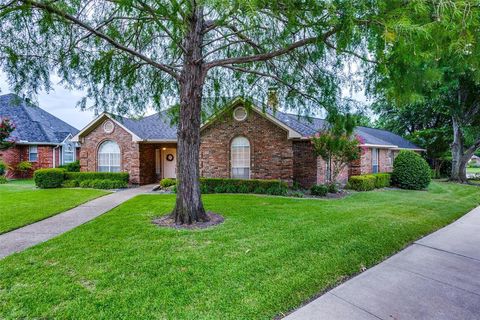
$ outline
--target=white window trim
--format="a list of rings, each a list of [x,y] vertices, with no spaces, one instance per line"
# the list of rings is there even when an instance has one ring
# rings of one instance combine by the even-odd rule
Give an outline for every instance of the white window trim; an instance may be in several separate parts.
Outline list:
[[[73,149],[72,150],[72,161],[70,162],[66,162],[65,159],[65,154],[71,152],[66,152],[66,148],[68,147],[69,143],[65,143],[62,147],[61,160],[62,164],[66,164],[75,162],[76,160],[76,148],[74,144],[73,143],[71,144]]]
[[[29,162],[38,162],[38,145],[30,145],[28,150],[28,154]],[[32,154],[36,154],[36,159],[34,160],[32,160]],[[32,152],[32,148],[35,148],[35,152]]]
[[[380,149],[376,148],[372,148],[371,150],[372,154],[372,173],[378,173],[380,172],[379,160],[380,154]],[[374,170],[375,165],[377,168],[376,172]],[[374,158],[374,151],[376,156]],[[375,158],[376,162],[374,162],[374,160]]]
[[[97,152],[97,171],[100,172],[121,172],[122,163],[121,150],[121,149],[117,142],[116,142],[112,140],[104,140],[100,145]],[[102,153],[108,155],[108,165],[101,165],[100,163],[100,159],[101,149],[107,142],[111,142],[116,144],[119,150],[118,157],[119,162],[118,166],[116,165],[111,165],[112,161],[112,155],[117,153]],[[100,167],[108,167],[108,171],[100,171]],[[118,168],[118,171],[112,171],[112,168]]]

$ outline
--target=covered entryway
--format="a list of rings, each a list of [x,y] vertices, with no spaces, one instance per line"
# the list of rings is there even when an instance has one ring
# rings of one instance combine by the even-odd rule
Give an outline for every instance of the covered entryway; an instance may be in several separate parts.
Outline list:
[[[140,143],[140,184],[157,183],[164,178],[176,178],[176,173],[177,151],[176,144],[172,143]]]

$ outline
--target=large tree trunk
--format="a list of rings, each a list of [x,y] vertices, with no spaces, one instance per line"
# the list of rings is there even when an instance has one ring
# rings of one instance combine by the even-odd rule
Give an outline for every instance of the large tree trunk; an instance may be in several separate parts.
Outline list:
[[[199,177],[200,178],[199,160],[200,138],[202,91],[205,79],[205,70],[203,61],[201,61],[202,51],[201,47],[203,39],[202,29],[203,27],[203,13],[201,7],[196,7],[190,18],[190,28],[184,43],[184,46],[186,50],[185,59],[180,81],[180,110],[178,127],[177,164],[177,189],[176,202],[173,214],[176,224],[190,224],[194,222],[204,221],[208,220],[201,198]]]
[[[466,174],[466,169],[468,162],[471,158],[475,152],[480,146],[480,141],[479,139],[471,146],[465,150],[465,148],[463,140],[463,136],[458,119],[457,120],[454,115],[452,119],[454,138],[452,145],[452,170],[450,180],[462,183],[467,183],[468,181]]]
[[[451,146],[452,160],[452,166],[450,180],[460,182],[466,182],[466,172],[462,172],[462,158],[464,149],[463,140],[463,136],[458,119],[454,116],[452,117],[453,135],[453,141]]]

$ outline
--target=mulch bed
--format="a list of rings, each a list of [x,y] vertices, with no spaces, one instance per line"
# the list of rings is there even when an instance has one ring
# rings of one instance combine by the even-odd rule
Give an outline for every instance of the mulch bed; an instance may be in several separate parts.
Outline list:
[[[183,225],[176,224],[174,218],[170,214],[160,218],[153,220],[153,223],[161,227],[164,227],[178,229],[203,229],[215,226],[220,224],[224,222],[224,217],[218,214],[208,211],[207,216],[209,217],[209,221],[203,222],[196,222],[190,225],[186,224],[181,224]]]

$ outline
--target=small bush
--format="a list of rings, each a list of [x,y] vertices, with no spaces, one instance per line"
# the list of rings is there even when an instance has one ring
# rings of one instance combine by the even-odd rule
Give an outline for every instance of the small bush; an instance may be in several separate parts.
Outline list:
[[[375,188],[385,188],[390,186],[391,184],[391,175],[388,173],[377,173],[371,175],[375,177]]]
[[[21,161],[23,162],[18,163],[17,167],[16,167],[18,171],[23,172],[27,172],[31,170],[32,170],[33,166],[31,162],[25,161]]]
[[[160,181],[160,185],[162,188],[166,188],[170,187],[174,185],[176,185],[176,179],[169,178],[165,178]]]
[[[82,181],[78,181],[80,189],[81,188],[92,188],[93,186],[93,181],[95,180],[80,180]]]
[[[373,175],[360,175],[358,176],[352,176],[349,178],[348,185],[347,185],[349,189],[352,189],[358,191],[369,191],[375,189],[376,181],[376,177]]]
[[[4,184],[8,183],[8,181],[6,177],[2,175],[0,177],[0,184]]]
[[[429,184],[431,180],[431,175],[430,168],[425,160],[418,154],[412,151],[402,150],[394,160],[392,178],[392,182],[397,186],[404,189],[418,190],[425,189]]]
[[[329,193],[338,193],[339,191],[338,185],[335,183],[334,182],[326,184]]]
[[[329,191],[329,187],[326,185],[315,185],[311,187],[310,191],[312,195],[319,196],[326,196]]]
[[[102,172],[65,172],[65,180],[76,180],[80,182],[86,180],[111,180],[120,181],[124,182],[128,184],[129,178],[129,174],[122,172],[118,173]]]
[[[37,187],[42,188],[57,188],[61,187],[64,181],[65,171],[62,169],[39,169],[34,172],[34,180]]]
[[[62,186],[66,188],[75,188],[79,187],[79,181],[75,180],[67,180],[63,182]]]
[[[78,160],[64,165],[59,166],[59,168],[65,169],[66,172],[80,172],[80,164]]]

